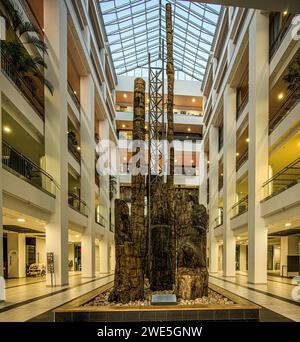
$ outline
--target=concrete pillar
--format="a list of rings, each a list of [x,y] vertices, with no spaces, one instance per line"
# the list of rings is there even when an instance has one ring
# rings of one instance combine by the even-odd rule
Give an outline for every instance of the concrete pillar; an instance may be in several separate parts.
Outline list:
[[[207,154],[205,151],[204,145],[204,141],[203,140],[200,147],[199,160],[199,174],[200,178],[199,197],[199,203],[207,207]]]
[[[88,225],[83,232],[81,240],[82,259],[82,277],[95,277],[95,189],[94,185],[95,173],[95,146],[94,135],[95,129],[94,125],[95,101],[95,97],[94,84],[91,75],[85,77],[81,77],[80,88],[82,112],[81,115],[81,151],[82,155],[81,168],[81,199],[86,202],[86,213],[88,216]]]
[[[209,239],[210,243],[209,247],[209,272],[211,273],[218,272],[218,244],[214,234],[214,220],[218,214],[218,128],[212,125],[209,132],[209,158],[210,162],[209,175],[209,194],[210,198],[209,205]]]
[[[217,247],[219,248],[218,255],[219,253],[218,262],[218,271],[222,272],[223,270],[223,246],[222,244]]]
[[[19,259],[18,266],[18,277],[22,278],[25,277],[26,277],[26,238],[25,234],[18,234],[18,261]]]
[[[223,256],[223,275],[227,277],[235,276],[235,251],[236,245],[235,238],[231,229],[232,206],[235,204],[236,184],[236,90],[228,85],[227,84],[224,96],[224,138],[223,163],[224,167],[223,196],[224,208],[223,213],[224,217]]]
[[[218,65],[218,61],[217,58],[213,58],[213,62],[211,63],[213,63],[212,67],[213,73],[213,78],[215,79],[217,69]],[[212,88],[212,106],[214,107],[215,104],[217,99],[217,94],[218,96],[216,89]]]
[[[54,88],[54,92],[53,97],[46,89],[45,94],[45,143],[46,169],[48,173],[52,175],[59,186],[56,191],[55,208],[54,212],[51,216],[46,229],[46,252],[54,252],[55,285],[63,285],[68,284],[68,198],[67,194],[68,190],[68,165],[67,132],[67,120],[68,116],[67,107],[67,13],[65,2],[58,0],[44,0],[44,25],[46,41],[49,48],[48,53],[45,57],[48,67],[45,71],[45,76],[52,84]],[[51,280],[50,274],[47,274],[47,285],[49,285]]]
[[[3,229],[2,214],[2,210],[0,210],[0,302],[4,300],[5,300],[5,295],[3,271]],[[2,144],[2,93],[1,88],[3,83],[1,81],[1,77],[5,77],[0,72],[0,140]],[[0,164],[0,207],[3,208],[2,189],[2,162]],[[0,148],[0,160],[2,161],[2,148]],[[0,66],[1,64],[1,53],[0,55]],[[4,38],[1,35],[1,39]],[[0,43],[1,45],[1,40]]]
[[[107,273],[109,272],[108,265],[108,246],[107,235],[107,231],[106,233],[102,240],[100,240],[100,246],[99,244],[100,252],[100,273]]]
[[[247,251],[247,246],[243,244],[241,244],[240,247],[240,271],[245,272],[247,271],[247,255],[246,257]]]
[[[267,230],[264,220],[260,214],[260,201],[262,198],[262,185],[268,178],[268,123],[269,101],[269,21],[268,16],[256,11],[252,19],[249,29],[249,135],[250,139],[249,146],[248,176],[249,186],[248,232],[249,250],[249,257],[248,261],[249,269],[248,281],[251,283],[260,283],[265,284],[267,281]]]

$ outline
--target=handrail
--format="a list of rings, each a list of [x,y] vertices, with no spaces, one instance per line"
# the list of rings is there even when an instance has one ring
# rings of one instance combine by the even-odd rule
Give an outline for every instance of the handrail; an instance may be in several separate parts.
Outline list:
[[[300,156],[298,158],[283,168],[273,176],[263,183],[262,188],[264,191],[263,197],[263,201],[264,201],[284,191],[300,182]]]
[[[44,190],[53,195],[55,195],[55,187],[54,186],[58,187],[53,177],[40,167],[25,156],[10,145],[4,141],[2,143],[2,164],[7,168],[14,171],[21,176],[27,181],[33,185],[43,189]],[[47,187],[47,182],[51,182],[49,183]]]
[[[215,229],[221,226],[221,224],[222,226],[224,222],[223,218],[224,220],[223,212],[219,215],[213,220],[214,224],[214,227],[213,228]]]
[[[242,100],[242,101],[238,107],[237,106],[236,118],[238,119],[242,113],[246,106],[248,102],[249,98],[249,88],[247,93]]]
[[[68,202],[69,206],[70,206],[74,209],[85,215],[86,215],[86,209],[87,205],[85,201],[84,201],[76,194],[72,192],[68,192]]]
[[[68,82],[68,90],[69,94],[73,100],[77,109],[78,109],[79,113],[81,112],[81,105],[76,95],[75,94],[73,89],[71,85],[70,86],[70,82]]]
[[[248,159],[248,150],[246,150],[245,153],[243,153],[237,161],[236,164],[236,170],[237,172]]]
[[[27,83],[22,77],[16,69],[13,63],[8,56],[4,53],[2,49],[1,50],[1,68],[4,73],[16,86],[29,103],[32,105],[38,115],[44,120],[44,104],[38,101],[37,97],[35,95],[29,87]]]
[[[105,222],[106,224],[105,220],[106,221],[103,215],[102,215],[95,210],[95,222],[104,227],[104,229],[106,225]]]
[[[269,122],[269,134],[271,134],[276,128],[290,112],[299,102],[300,100],[300,96],[295,96],[298,91],[299,93],[300,89],[300,86],[298,86],[291,92],[290,92],[285,101],[278,110]]]
[[[237,202],[232,206],[232,211],[233,213],[232,218],[236,217],[248,211],[248,195],[246,195]]]
[[[277,36],[272,43],[273,44],[270,44],[269,56],[270,61],[272,59],[286,35],[290,26],[291,26],[292,20],[294,16],[294,15],[289,14],[289,17],[284,24],[278,33]]]

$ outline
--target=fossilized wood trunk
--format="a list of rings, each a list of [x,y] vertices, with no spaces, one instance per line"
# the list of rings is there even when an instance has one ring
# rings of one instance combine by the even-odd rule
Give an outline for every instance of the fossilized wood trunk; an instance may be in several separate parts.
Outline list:
[[[208,295],[208,273],[206,263],[206,236],[208,217],[206,209],[203,205],[199,205],[197,201],[186,193],[180,191],[176,196],[175,210],[176,214],[175,219],[176,225],[177,247],[177,296],[184,299],[193,299]]]
[[[109,301],[127,303],[131,301],[142,299],[144,295],[143,282],[143,275],[141,261],[136,252],[136,247],[133,241],[131,229],[128,204],[124,201],[116,198],[115,203],[115,255],[116,259],[115,272],[114,287],[109,297]]]
[[[133,242],[134,242],[138,257],[140,258],[143,269],[145,269],[146,263],[145,265],[147,249],[146,229],[145,214],[144,216],[145,205],[145,150],[144,146],[145,138],[145,81],[141,78],[136,78],[134,84],[134,101],[133,108],[134,106],[133,121],[133,152],[132,159],[133,163],[132,176],[132,182],[131,189],[132,187],[131,208],[131,222]],[[140,285],[144,288],[144,283]]]
[[[163,183],[163,177],[158,177],[153,182],[151,188],[151,220],[150,235],[151,247],[149,252],[150,268],[150,283],[151,289],[155,291],[160,290],[172,290],[174,282],[173,273],[173,266],[172,253],[170,253],[173,247],[171,243],[172,241],[172,233],[169,222],[168,206],[166,201],[167,185]]]

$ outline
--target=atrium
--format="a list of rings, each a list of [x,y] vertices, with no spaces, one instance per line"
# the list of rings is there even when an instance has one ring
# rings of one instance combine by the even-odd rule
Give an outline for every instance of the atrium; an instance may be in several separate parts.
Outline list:
[[[162,0],[0,0],[0,90],[2,157],[0,176],[0,322],[74,321],[90,320],[102,304],[114,312],[128,305],[139,305],[139,313],[131,321],[142,321],[141,305],[156,313],[151,321],[185,320],[167,312],[162,320],[154,310],[155,295],[163,293],[175,297],[175,305],[186,305],[190,320],[248,320],[280,322],[300,322],[299,294],[300,256],[300,36],[300,7],[298,1],[266,1],[214,0],[204,1]],[[201,316],[201,306],[229,305],[218,318],[216,307],[212,306],[212,316]],[[197,319],[189,311],[188,305],[200,305]]]

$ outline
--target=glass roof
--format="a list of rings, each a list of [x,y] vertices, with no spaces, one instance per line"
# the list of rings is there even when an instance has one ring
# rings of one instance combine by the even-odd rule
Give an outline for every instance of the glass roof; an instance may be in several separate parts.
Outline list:
[[[165,45],[165,38],[166,34],[165,25],[165,8],[166,0],[99,0],[100,8],[105,26],[107,37],[117,75],[124,75],[128,74],[134,70],[147,67],[148,63],[148,52],[150,52],[152,62],[157,61],[161,58],[162,41]],[[203,3],[177,0],[168,0],[172,4],[173,18],[174,46],[174,64],[177,75],[184,74],[195,80],[202,81],[210,54],[220,12],[221,6]]]

